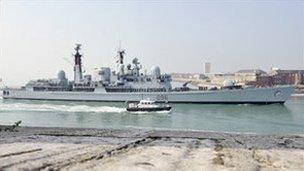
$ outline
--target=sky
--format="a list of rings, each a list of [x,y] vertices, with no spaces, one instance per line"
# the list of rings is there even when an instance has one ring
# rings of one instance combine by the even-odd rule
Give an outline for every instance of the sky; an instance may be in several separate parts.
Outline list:
[[[130,62],[136,56],[142,64],[148,71],[152,66],[157,65],[161,67],[162,72],[171,73],[176,72],[203,73],[203,62],[210,62],[212,66],[212,72],[233,72],[243,69],[262,69],[268,71],[272,66],[284,69],[304,69],[304,1],[190,1],[160,1],[156,0],[138,1],[103,1],[91,0],[85,1],[77,0],[15,1],[0,0],[0,77],[6,85],[21,85],[32,79],[56,77],[58,70],[65,70],[69,78],[73,79],[73,68],[67,60],[72,61],[72,52],[76,43],[82,43],[83,62],[87,74],[91,73],[96,67],[107,66],[116,67],[115,58],[117,49],[119,45],[126,50],[126,62]]]

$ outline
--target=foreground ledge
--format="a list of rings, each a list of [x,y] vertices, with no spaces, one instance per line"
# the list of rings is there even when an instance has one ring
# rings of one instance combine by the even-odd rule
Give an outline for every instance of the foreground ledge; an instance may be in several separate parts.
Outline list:
[[[212,132],[192,131],[141,130],[137,129],[119,130],[108,129],[70,128],[19,127],[16,132],[0,131],[0,170],[39,170],[43,169],[50,170],[224,170],[304,170],[304,135],[271,135],[237,134]]]

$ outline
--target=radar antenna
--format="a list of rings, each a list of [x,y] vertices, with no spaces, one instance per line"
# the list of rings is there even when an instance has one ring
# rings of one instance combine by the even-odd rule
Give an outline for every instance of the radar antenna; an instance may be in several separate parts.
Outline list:
[[[76,51],[76,53],[79,53],[80,50],[82,45],[80,44],[76,44],[76,47],[74,48]]]
[[[119,63],[121,64],[125,63],[123,62],[124,58],[125,50],[119,49],[121,50],[118,50],[119,59]]]
[[[117,56],[115,56],[119,58],[118,59],[117,63],[120,64],[124,64],[124,60],[125,50],[121,48],[121,42],[119,42],[119,46],[117,52]]]

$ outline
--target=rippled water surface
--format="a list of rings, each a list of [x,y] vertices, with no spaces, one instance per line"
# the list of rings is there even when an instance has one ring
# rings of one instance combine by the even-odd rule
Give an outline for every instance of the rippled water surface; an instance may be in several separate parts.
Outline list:
[[[162,112],[154,113],[130,113],[126,112],[124,103],[73,102],[51,101],[36,101],[14,100],[4,100],[0,99],[0,124],[11,124],[18,120],[22,120],[22,125],[31,126],[68,127],[114,128],[122,129],[133,128],[173,129],[178,130],[202,130],[228,132],[236,132],[259,133],[265,134],[274,133],[279,134],[300,133],[304,133],[304,98],[293,98],[282,105],[275,104],[271,105],[224,105],[210,104],[206,105],[200,104],[174,104],[171,113]]]

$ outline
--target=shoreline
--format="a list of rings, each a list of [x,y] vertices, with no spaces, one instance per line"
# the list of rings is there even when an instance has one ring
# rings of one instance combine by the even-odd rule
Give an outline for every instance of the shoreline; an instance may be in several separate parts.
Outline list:
[[[90,170],[224,170],[253,170],[258,169],[301,170],[304,166],[304,135],[267,135],[192,131],[159,130],[139,129],[129,129],[125,130],[111,129],[79,128],[61,128],[39,127],[18,127],[16,132],[0,131],[0,170],[5,169],[31,169]]]

